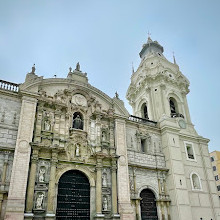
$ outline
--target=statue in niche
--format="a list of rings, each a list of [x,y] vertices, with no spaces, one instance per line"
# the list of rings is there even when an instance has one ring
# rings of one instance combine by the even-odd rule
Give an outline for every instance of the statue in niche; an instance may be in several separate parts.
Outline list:
[[[106,133],[104,130],[102,133],[102,141],[105,142],[107,140]]]
[[[134,191],[134,184],[132,176],[129,176],[130,184],[130,190],[133,191]]]
[[[131,148],[133,148],[133,138],[131,136]]]
[[[44,196],[44,195],[42,192],[40,195],[39,193],[36,201],[36,208],[38,209],[42,209],[43,202]]]
[[[73,121],[73,128],[77,129],[81,129],[82,130],[83,129],[83,125],[82,118],[81,120],[79,113]]]
[[[81,156],[80,155],[80,148],[79,144],[76,144],[75,155],[77,157]]]
[[[51,129],[51,125],[49,120],[48,119],[44,121],[44,127],[45,131],[50,131]]]
[[[102,177],[102,183],[103,187],[107,187],[107,174],[105,172]]]
[[[161,193],[165,193],[164,184],[164,183],[163,179],[160,179]]]
[[[44,182],[45,180],[45,176],[44,178],[45,172],[45,167],[40,167],[39,174],[39,182]]]
[[[103,210],[106,211],[108,210],[108,202],[106,197],[104,197],[103,202]]]

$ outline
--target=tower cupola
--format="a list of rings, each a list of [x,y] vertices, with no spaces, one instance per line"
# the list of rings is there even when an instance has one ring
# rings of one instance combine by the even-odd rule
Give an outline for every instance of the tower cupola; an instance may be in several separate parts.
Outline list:
[[[141,59],[142,59],[147,55],[151,53],[157,53],[158,55],[162,55],[162,54],[164,50],[162,46],[156,41],[151,41],[153,40],[149,37],[148,36],[148,40],[146,44],[144,44],[142,49],[140,53],[139,54]]]

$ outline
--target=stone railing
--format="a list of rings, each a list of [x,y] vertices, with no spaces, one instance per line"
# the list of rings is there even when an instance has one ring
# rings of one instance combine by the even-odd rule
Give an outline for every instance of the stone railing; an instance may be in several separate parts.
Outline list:
[[[145,124],[153,126],[156,126],[157,122],[152,121],[147,119],[138,117],[133,115],[130,115],[128,119],[131,121],[132,121]]]
[[[9,91],[18,92],[19,86],[20,85],[15,83],[4,81],[5,80],[0,80],[0,89],[7,90]]]
[[[178,117],[184,118],[184,116],[180,113],[171,113],[171,117],[173,118]]]
[[[157,155],[149,154],[142,153],[128,150],[127,152],[128,160],[129,164],[137,165],[141,166],[158,168],[165,168],[165,159],[164,155],[157,153]]]

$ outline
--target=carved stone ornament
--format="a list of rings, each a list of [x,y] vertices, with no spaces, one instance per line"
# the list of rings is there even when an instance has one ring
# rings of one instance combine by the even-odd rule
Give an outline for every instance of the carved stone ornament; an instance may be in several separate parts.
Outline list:
[[[79,106],[87,107],[87,101],[85,97],[83,95],[79,94],[75,94],[72,98],[72,103]]]

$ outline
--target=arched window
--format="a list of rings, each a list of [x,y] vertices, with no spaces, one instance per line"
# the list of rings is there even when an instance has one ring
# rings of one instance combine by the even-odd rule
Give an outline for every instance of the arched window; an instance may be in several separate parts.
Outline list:
[[[171,116],[177,113],[176,101],[172,98],[170,98],[169,101],[171,113]]]
[[[75,112],[73,115],[73,125],[72,126],[73,128],[83,130],[83,115],[79,112]]]
[[[191,180],[192,190],[202,190],[201,184],[199,176],[195,173],[192,173],[191,176]]]
[[[143,103],[141,108],[142,118],[149,119],[148,114],[147,104],[145,103]]]

